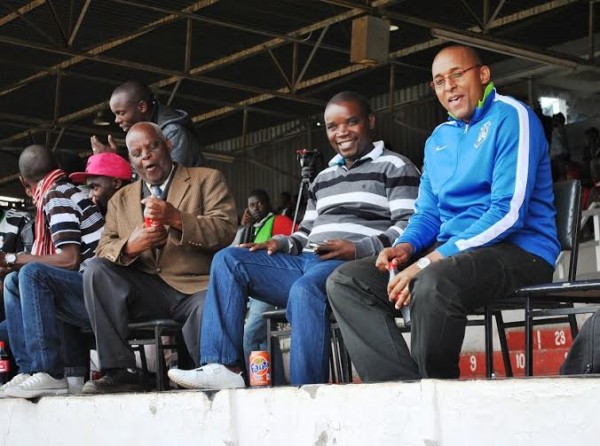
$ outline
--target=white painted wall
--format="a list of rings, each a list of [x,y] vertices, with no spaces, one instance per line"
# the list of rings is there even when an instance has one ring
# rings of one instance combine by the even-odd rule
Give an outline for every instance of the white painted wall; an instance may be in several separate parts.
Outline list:
[[[47,397],[36,403],[17,399],[0,400],[0,444],[13,446],[52,445],[187,445],[320,445],[417,445],[422,446],[517,445],[597,445],[600,432],[598,420],[598,402],[600,398],[600,379],[553,378],[549,379],[518,379],[491,381],[445,381],[427,380],[411,383],[389,383],[366,385],[329,385],[236,390],[206,393],[196,391],[96,396]]]

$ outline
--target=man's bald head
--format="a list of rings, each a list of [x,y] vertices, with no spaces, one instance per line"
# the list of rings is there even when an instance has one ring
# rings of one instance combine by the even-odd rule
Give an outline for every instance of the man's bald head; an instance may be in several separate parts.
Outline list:
[[[130,162],[141,178],[144,181],[153,185],[160,185],[167,179],[171,171],[173,164],[170,153],[172,148],[171,142],[165,138],[159,127],[155,124],[150,122],[141,122],[132,126],[126,136],[126,144],[128,149]]]
[[[131,127],[130,132],[127,133],[125,140],[126,145],[129,149],[130,144],[132,140],[139,136],[138,134],[142,134],[146,137],[159,141],[163,144],[167,145],[168,141],[157,124],[150,122],[145,122],[138,123]]]
[[[481,65],[482,63],[480,55],[478,51],[473,47],[461,45],[449,45],[440,50],[436,55],[434,59],[433,64],[435,64],[436,60],[440,57],[442,57],[448,53],[461,52],[467,60],[474,65]]]
[[[44,146],[40,145],[33,145],[26,147],[20,155],[18,164],[21,177],[30,181],[39,181],[51,171],[58,168],[58,163],[54,154],[51,150]]]

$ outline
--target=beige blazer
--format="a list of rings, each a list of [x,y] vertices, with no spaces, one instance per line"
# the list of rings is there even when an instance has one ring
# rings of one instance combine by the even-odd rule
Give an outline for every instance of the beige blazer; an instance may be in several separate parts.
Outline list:
[[[166,200],[182,213],[183,231],[169,228],[167,245],[158,250],[147,250],[134,259],[126,259],[121,254],[128,239],[134,228],[143,224],[142,198],[142,181],[140,180],[119,190],[109,201],[104,230],[96,252],[97,256],[121,265],[135,267],[149,274],[157,274],[169,285],[185,294],[192,294],[207,287],[212,257],[217,250],[230,244],[236,234],[237,218],[234,200],[229,192],[225,179],[219,171],[207,168],[190,168],[179,165],[174,174]]]

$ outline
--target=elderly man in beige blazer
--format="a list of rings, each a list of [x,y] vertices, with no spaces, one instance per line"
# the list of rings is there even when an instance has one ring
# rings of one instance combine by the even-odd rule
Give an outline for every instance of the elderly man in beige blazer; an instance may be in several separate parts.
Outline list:
[[[141,179],[117,192],[109,201],[104,232],[97,248],[97,257],[84,273],[84,293],[86,305],[96,338],[100,365],[104,375],[100,380],[86,382],[83,393],[108,393],[141,390],[139,375],[132,370],[135,366],[135,357],[127,342],[128,322],[156,318],[171,318],[184,323],[183,332],[189,352],[197,359],[199,330],[205,289],[207,284],[212,256],[219,249],[231,243],[236,231],[236,209],[225,180],[220,172],[206,168],[190,168],[173,163],[170,155],[171,145],[154,123],[142,122],[131,127],[126,138],[130,161]]]

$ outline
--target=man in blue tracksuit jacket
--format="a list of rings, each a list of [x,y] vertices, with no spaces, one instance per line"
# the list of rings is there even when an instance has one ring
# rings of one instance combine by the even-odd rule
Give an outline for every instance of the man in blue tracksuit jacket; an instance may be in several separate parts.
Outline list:
[[[450,119],[436,128],[426,143],[424,169],[414,214],[405,230],[391,247],[382,251],[377,258],[363,259],[345,264],[330,276],[327,286],[328,296],[354,364],[362,380],[368,382],[398,379],[459,378],[459,359],[468,313],[491,300],[508,295],[518,287],[551,281],[555,262],[560,250],[556,232],[551,173],[547,144],[541,123],[531,109],[515,99],[495,93],[489,67],[483,64],[474,48],[452,45],[440,51],[432,64],[432,85],[440,102],[449,113]],[[400,307],[411,304],[411,353],[394,321]],[[404,268],[388,284],[387,268]]]

